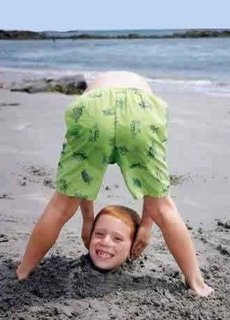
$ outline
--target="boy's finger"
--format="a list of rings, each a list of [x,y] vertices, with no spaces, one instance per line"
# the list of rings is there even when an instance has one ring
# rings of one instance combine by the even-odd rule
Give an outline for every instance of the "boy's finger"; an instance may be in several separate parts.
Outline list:
[[[147,237],[143,239],[141,238],[137,239],[134,243],[133,247],[131,251],[131,258],[134,259],[138,258],[146,247],[148,246],[149,242],[150,235],[149,237],[148,235]]]
[[[82,235],[82,239],[84,244],[87,249],[89,249],[90,239],[90,238],[83,236]]]
[[[145,247],[142,242],[143,241],[136,241],[134,244],[133,248],[131,252],[131,258],[133,259],[137,259],[141,254]]]

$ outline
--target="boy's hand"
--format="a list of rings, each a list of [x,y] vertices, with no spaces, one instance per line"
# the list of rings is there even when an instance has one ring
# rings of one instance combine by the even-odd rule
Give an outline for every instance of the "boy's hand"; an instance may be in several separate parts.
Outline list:
[[[91,236],[91,232],[94,220],[93,217],[91,218],[83,218],[83,223],[81,235],[83,242],[86,248],[89,249],[90,242]]]
[[[84,199],[82,199],[80,203],[80,207],[82,212],[83,222],[82,230],[81,235],[83,241],[86,248],[89,249],[91,234],[93,224],[94,220],[94,205],[93,201]]]
[[[150,220],[144,221],[143,220],[138,230],[138,232],[135,240],[131,250],[131,259],[136,259],[140,256],[143,251],[148,245],[150,241],[151,233],[151,228],[153,223],[151,219]]]

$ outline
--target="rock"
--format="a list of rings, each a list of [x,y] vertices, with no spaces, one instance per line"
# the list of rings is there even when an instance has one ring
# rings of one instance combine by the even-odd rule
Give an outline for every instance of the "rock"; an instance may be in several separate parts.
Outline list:
[[[51,85],[51,90],[49,91],[55,91],[67,94],[79,94],[83,93],[86,89],[87,88],[87,84],[85,80],[83,75],[74,75],[76,76],[63,77],[56,80],[52,80],[48,83]]]
[[[23,84],[19,84],[11,87],[10,90],[13,92],[19,92],[34,93],[45,92],[50,91],[50,86],[46,84],[43,80],[38,80],[40,81],[27,82]]]
[[[53,181],[51,179],[47,178],[46,177],[43,181],[43,183],[44,185],[49,187],[53,189],[55,189],[55,185]]]
[[[9,241],[8,237],[4,234],[0,234],[0,243],[3,242],[8,242]]]
[[[29,93],[50,92],[58,92],[63,93],[68,95],[75,94],[82,94],[86,89],[87,88],[87,84],[83,75],[79,74],[78,74],[74,76],[63,77],[56,79],[44,79],[36,80],[19,84],[18,84],[11,86],[10,90],[14,92],[25,92]]]
[[[223,227],[225,229],[230,229],[230,220],[226,221],[222,221],[220,219],[217,223],[217,225]]]
[[[223,255],[230,256],[230,249],[226,246],[219,244],[221,245],[219,245],[215,248]]]
[[[193,230],[193,227],[191,226],[187,223],[186,222],[186,226],[188,230]]]
[[[208,241],[205,237],[201,237],[200,239],[204,244],[208,243]]]
[[[19,103],[0,103],[0,107],[14,106],[18,106],[21,104]]]
[[[183,175],[177,175],[174,174],[170,175],[170,184],[175,186],[180,185],[184,182],[185,178],[185,176]]]
[[[9,194],[3,193],[4,194],[0,194],[0,199],[7,199],[12,200],[13,199]]]

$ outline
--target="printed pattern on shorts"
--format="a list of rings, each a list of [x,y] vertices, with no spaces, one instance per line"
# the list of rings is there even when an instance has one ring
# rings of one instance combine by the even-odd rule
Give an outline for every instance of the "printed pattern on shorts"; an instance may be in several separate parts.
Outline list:
[[[66,112],[66,124],[67,128],[66,137],[67,142],[63,144],[57,174],[57,190],[67,195],[94,200],[99,191],[106,168],[110,164],[117,163],[121,170],[128,188],[135,199],[145,196],[163,197],[169,194],[169,177],[166,158],[167,126],[167,109],[165,104],[160,98],[149,95],[139,89],[131,88],[113,88],[111,89],[99,89],[91,91],[80,97],[78,101],[69,106]]]

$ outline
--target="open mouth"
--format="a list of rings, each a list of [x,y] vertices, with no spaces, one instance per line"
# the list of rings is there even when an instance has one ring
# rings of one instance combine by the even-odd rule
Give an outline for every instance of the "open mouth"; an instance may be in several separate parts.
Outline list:
[[[100,258],[105,259],[109,259],[113,257],[114,257],[114,255],[106,251],[102,250],[96,250],[96,255]]]

